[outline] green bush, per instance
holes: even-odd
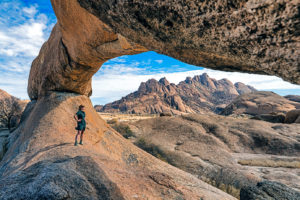
[[[174,163],[172,162],[171,158],[168,157],[166,153],[157,146],[153,144],[148,144],[144,138],[139,138],[134,144],[140,148],[154,156],[159,159],[172,165],[174,165]]]
[[[134,133],[132,131],[128,125],[123,123],[116,123],[112,125],[112,129],[113,128],[118,132],[125,138],[127,139],[131,137],[135,137]]]
[[[114,118],[112,119],[107,121],[108,124],[117,124],[118,123],[118,119]]]

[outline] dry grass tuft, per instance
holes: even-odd
[[[280,159],[274,159],[270,158],[272,159],[243,159],[238,161],[239,164],[244,165],[253,166],[268,167],[279,168],[277,167],[292,168],[300,168],[300,160],[296,160]]]
[[[140,120],[154,118],[160,116],[156,114],[133,114],[115,113],[106,113],[98,112],[98,113],[101,117],[103,119],[108,123],[111,121],[112,123],[115,120],[119,122],[134,122]]]

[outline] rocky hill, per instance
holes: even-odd
[[[25,107],[29,101],[23,100],[21,100],[15,97],[0,89],[0,128],[5,128],[12,129],[16,127],[20,121],[21,115]]]
[[[146,82],[142,82],[138,90],[117,101],[107,104],[102,107],[96,106],[99,112],[114,112],[137,113],[149,113],[153,114],[157,113],[168,112],[175,114],[184,113],[190,113],[219,112],[235,98],[241,94],[249,93],[257,91],[252,87],[239,82],[234,84],[226,79],[218,80],[211,78],[205,73],[194,77],[188,77],[183,81],[176,85],[170,82],[165,78],[163,78],[158,81],[151,79]]]
[[[294,101],[300,103],[300,95],[288,95],[283,97],[285,97],[285,98],[291,101]]]
[[[262,91],[257,91],[259,92],[255,92],[241,95],[235,99],[228,105],[227,104],[226,108],[220,113],[225,115],[240,114],[247,114],[255,116],[257,115],[275,113],[284,113],[284,114],[291,110],[298,109],[300,108],[300,103],[289,99],[272,92]]]
[[[0,162],[6,150],[6,144],[8,140],[9,134],[12,131],[18,126],[21,119],[21,116],[24,109],[28,102],[29,101],[24,101],[17,98],[0,89]]]

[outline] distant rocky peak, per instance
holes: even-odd
[[[224,85],[233,86],[234,86],[232,82],[229,80],[225,78],[222,79],[218,81],[218,82]]]
[[[216,89],[215,82],[214,84],[215,79],[210,78],[207,73],[202,73],[204,74],[200,75],[200,80],[198,81],[202,83],[201,84],[206,86],[207,87],[211,89]]]
[[[196,75],[193,77],[193,81],[194,80],[198,82],[201,82],[201,80],[206,80],[210,79],[210,78],[207,73],[204,73],[200,75]]]
[[[209,77],[207,73],[202,73],[204,74],[194,76],[192,80],[199,83],[204,86],[208,88],[209,89],[216,89],[216,85],[215,84],[216,80],[212,78]]]
[[[202,73],[204,74],[200,75],[201,78],[206,79],[210,79],[210,78],[207,73]]]
[[[235,87],[239,94],[242,94],[249,93],[257,91],[256,89],[251,86],[247,85],[243,84],[245,83],[238,82],[234,84]]]
[[[246,85],[244,83],[240,82],[237,82],[233,85],[238,88],[241,87],[245,87]]]
[[[148,81],[144,82],[141,83],[139,87],[138,91],[142,93],[146,93],[155,92],[160,90],[161,85],[157,80],[153,79],[149,79]]]
[[[152,78],[153,79],[150,79],[146,81],[146,85],[151,85],[156,84],[159,82],[157,80]]]
[[[164,77],[160,79],[159,82],[160,83],[166,86],[171,84],[170,83],[165,77]]]
[[[147,87],[146,88],[146,83],[145,82],[141,82],[141,83],[138,89],[138,92],[145,92]]]
[[[186,77],[185,81],[183,82],[190,84],[192,84],[193,81],[191,77]]]

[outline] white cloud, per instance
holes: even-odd
[[[53,26],[54,26],[56,19],[53,13],[47,13],[48,16],[40,12],[39,8],[37,4],[32,5],[28,7],[24,7],[24,1],[0,1],[0,72],[1,76],[0,83],[0,88],[17,97],[24,99],[28,99],[27,90],[27,84],[30,67],[33,59],[37,56],[42,45],[48,37]]]
[[[39,14],[36,5],[35,6],[16,8],[14,6],[14,12],[9,14],[7,18],[1,18],[4,23],[0,23],[0,57],[2,61],[0,64],[0,70],[12,71],[17,72],[27,72],[30,68],[30,64],[33,59],[37,56],[42,45],[48,37],[49,33],[49,29],[48,20],[47,16],[43,14]],[[11,15],[14,15],[14,19],[10,20]],[[21,22],[17,21],[13,21],[20,18]],[[4,4],[0,4],[1,6]]]
[[[31,17],[33,17],[38,11],[35,4],[33,7],[33,5],[29,7],[26,7],[22,9],[24,13]]]
[[[126,74],[130,74],[131,73],[136,74],[140,72],[145,71],[145,69],[137,67],[141,64],[138,62],[133,62],[129,64],[122,63],[120,64],[107,64],[102,67],[100,73],[97,74],[102,76],[107,74],[110,75]]]
[[[163,60],[155,60],[155,62],[159,63],[157,64],[162,64],[163,62]]]
[[[37,55],[41,46],[46,39],[44,31],[47,27],[45,23],[41,22],[33,21],[33,22],[12,27],[5,29],[0,30],[0,55],[3,54],[6,56],[19,56],[21,55],[33,57]]]

